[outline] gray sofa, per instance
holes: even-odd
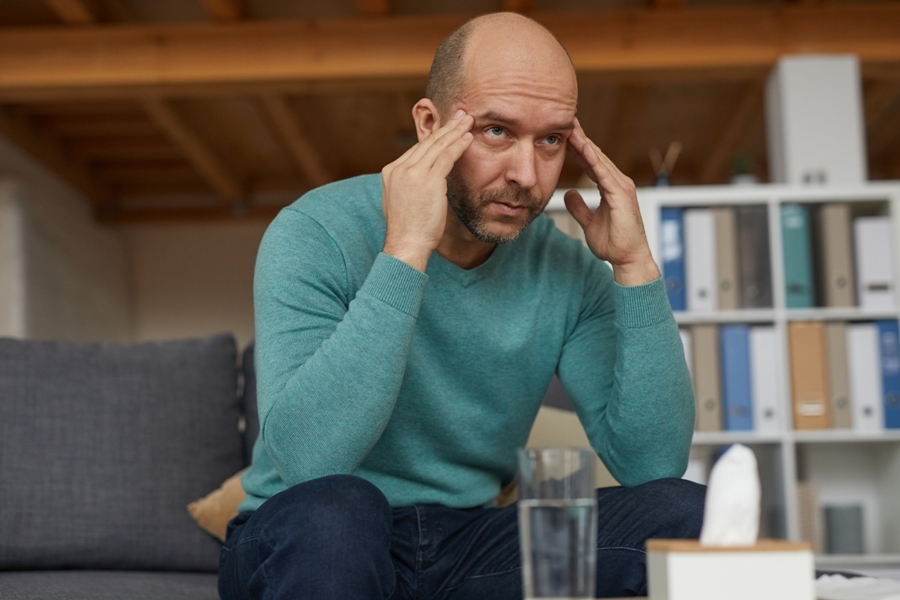
[[[218,599],[216,573],[221,543],[198,527],[185,506],[209,493],[246,465],[258,427],[251,346],[245,353],[243,387],[235,341],[229,334],[202,339],[128,345],[65,343],[0,339],[0,599],[91,600]]]

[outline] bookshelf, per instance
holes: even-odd
[[[854,216],[891,216],[894,271],[900,263],[900,182],[884,182],[847,186],[811,186],[765,185],[644,188],[637,192],[650,247],[660,267],[660,215],[663,207],[708,208],[728,206],[759,205],[767,207],[773,307],[730,310],[675,311],[678,326],[743,324],[772,326],[776,332],[778,361],[783,366],[778,384],[781,400],[781,429],[773,432],[737,431],[712,431],[694,432],[691,458],[705,461],[707,471],[714,455],[730,443],[744,443],[757,453],[763,490],[761,534],[791,540],[801,540],[801,520],[810,518],[800,509],[801,488],[808,483],[815,487],[819,507],[827,505],[856,504],[863,507],[864,552],[860,554],[817,554],[817,565],[822,568],[873,569],[877,567],[900,568],[900,429],[861,431],[849,429],[794,430],[793,421],[788,329],[792,322],[804,321],[861,323],[900,318],[900,297],[893,309],[833,308],[787,308],[783,256],[781,207],[787,204],[818,205],[847,202]],[[548,206],[549,215],[564,219],[563,189],[552,198]],[[600,202],[597,189],[579,190],[592,208]],[[819,537],[824,535],[819,515]],[[900,283],[896,271],[893,282]]]

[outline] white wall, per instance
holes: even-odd
[[[93,219],[88,201],[4,138],[0,138],[0,199],[0,278],[5,284],[0,296],[0,334],[36,338],[80,341],[111,340],[128,341],[132,336],[132,305],[127,258],[121,234],[99,224]]]
[[[258,221],[190,224],[152,224],[128,227],[123,230],[128,246],[131,260],[135,313],[135,337],[139,340],[150,340],[202,336],[225,331],[234,333],[240,346],[244,347],[254,336],[252,285],[256,254],[267,223]]]

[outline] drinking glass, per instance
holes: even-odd
[[[596,457],[592,451],[572,448],[519,449],[519,495],[518,510],[524,598],[528,600],[537,599],[578,600],[595,598],[596,564],[597,501],[594,485],[594,461]]]

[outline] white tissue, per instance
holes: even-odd
[[[759,528],[760,496],[760,487],[757,463],[754,452],[744,445],[736,444],[723,454],[714,466],[711,472],[706,496],[704,517],[699,544],[705,546],[750,546],[756,544]]]

